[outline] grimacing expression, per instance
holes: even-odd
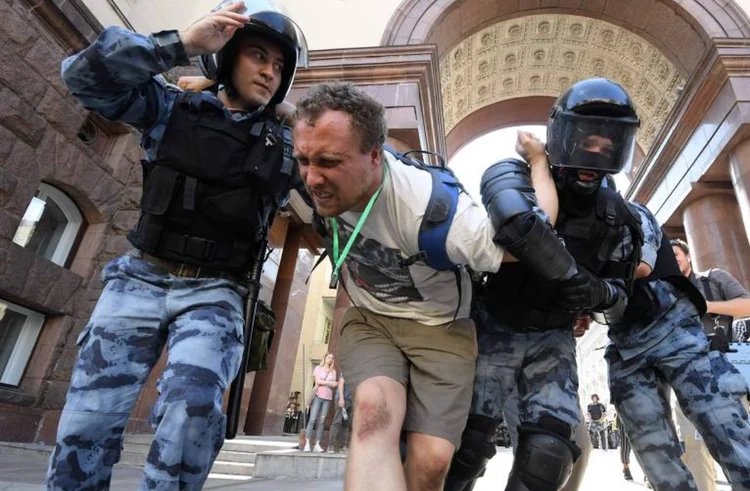
[[[248,36],[240,39],[237,53],[237,57],[232,74],[232,83],[244,103],[251,107],[255,107],[267,104],[279,88],[282,80],[282,72],[284,65],[284,56],[282,51],[278,46],[263,38],[255,36]]]
[[[369,199],[377,188],[381,171],[380,161],[381,153],[379,149],[362,152],[360,135],[351,125],[350,116],[345,112],[333,110],[326,110],[313,122],[300,118],[294,126],[294,154],[299,163],[299,170],[306,189],[313,200],[317,212],[324,217],[335,217],[347,211],[363,211]]]
[[[691,270],[690,257],[684,253],[684,251],[678,246],[673,246],[672,249],[679,267],[679,268],[683,275],[688,276]]]

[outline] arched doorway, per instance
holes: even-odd
[[[736,249],[736,239],[723,241],[722,237],[735,237],[723,231],[721,216],[727,216],[727,193],[735,195],[731,216],[742,216],[730,226],[750,231],[750,143],[750,79],[741,75],[750,64],[750,23],[746,10],[736,1],[710,0],[537,0],[404,0],[392,17],[382,37],[382,45],[436,44],[438,53],[448,156],[481,134],[495,128],[516,124],[543,123],[551,100],[574,81],[591,76],[604,76],[622,83],[634,98],[643,122],[637,139],[642,155],[630,172],[632,183],[626,195],[646,204],[673,233],[684,235],[695,244],[718,242],[712,248]],[[717,225],[710,234],[689,225],[690,205],[700,198],[703,216],[708,212]],[[697,264],[701,267],[733,267],[729,264]],[[750,271],[734,271],[737,277],[750,277]]]

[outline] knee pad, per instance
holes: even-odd
[[[573,465],[580,455],[580,450],[574,442],[570,440],[571,428],[568,424],[554,417],[543,417],[538,424],[523,424],[519,426],[519,442],[516,450],[514,463],[508,483],[505,491],[558,491],[567,481],[572,471]]]
[[[462,435],[462,444],[454,456],[447,476],[444,491],[469,491],[477,478],[481,477],[488,461],[496,454],[494,439],[497,425],[493,419],[477,415],[470,415],[467,421],[467,425]]]

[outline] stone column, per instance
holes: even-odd
[[[730,191],[708,193],[686,205],[683,214],[683,219],[687,240],[690,247],[693,270],[700,271],[715,268],[724,269],[736,277],[746,288],[750,286],[750,247],[737,201]]]
[[[292,380],[294,363],[302,327],[302,321],[307,293],[307,286],[304,282],[312,267],[313,255],[305,249],[300,250],[303,236],[301,225],[290,224],[285,241],[274,288],[271,306],[277,318],[276,329],[271,349],[268,369],[256,374],[252,390],[244,429],[245,433],[250,435],[281,434],[285,416],[286,404]]]
[[[732,184],[734,188],[735,193],[746,235],[750,238],[750,138],[735,146],[729,156],[729,166]]]

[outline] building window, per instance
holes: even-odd
[[[330,339],[330,335],[332,328],[332,322],[330,318],[326,317],[324,320],[323,330],[321,338],[321,343],[324,344],[328,344]]]
[[[18,386],[35,345],[45,318],[43,314],[30,310],[0,299],[0,384],[5,384],[13,386]]]
[[[42,183],[28,207],[16,232],[13,241],[17,244],[33,251],[38,256],[45,258],[59,265],[64,266],[69,256],[83,222],[83,217],[73,201],[65,194],[55,187]]]

